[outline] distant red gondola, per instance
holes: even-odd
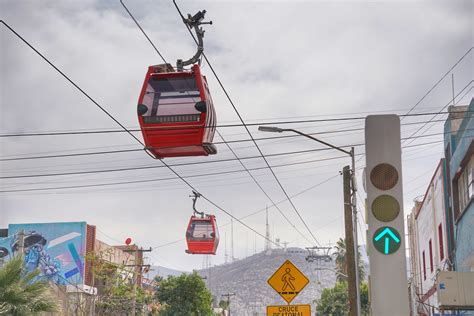
[[[188,248],[184,252],[191,254],[210,254],[215,255],[219,242],[219,235],[216,220],[214,215],[204,214],[206,213],[197,211],[196,206],[196,201],[201,195],[197,192],[193,191],[193,195],[191,195],[193,202],[193,214],[190,219],[186,232],[186,240]]]
[[[215,255],[219,242],[219,235],[217,227],[216,220],[214,215],[205,215],[202,217],[193,215],[190,220],[188,226],[186,233],[186,240],[188,248],[185,253],[194,254],[210,254]]]
[[[216,148],[212,143],[215,131],[216,115],[206,79],[201,73],[199,65],[195,64],[190,71],[174,72],[170,65],[150,66],[145,79],[138,103],[138,116],[146,147],[156,158],[191,156],[205,156],[216,153]]]

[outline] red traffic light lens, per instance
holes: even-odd
[[[373,168],[370,174],[370,179],[373,185],[377,188],[381,190],[388,190],[392,188],[397,184],[399,177],[396,168],[389,164],[385,163],[381,163]]]

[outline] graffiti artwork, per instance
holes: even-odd
[[[19,251],[20,243],[19,232],[23,230],[24,236],[24,257],[26,269],[30,271],[37,269],[41,270],[38,279],[51,281],[59,285],[66,285],[68,284],[79,285],[83,284],[84,266],[86,222],[68,222],[66,223],[24,224],[10,224],[8,231],[9,237],[5,238],[0,238],[0,260],[8,260]]]

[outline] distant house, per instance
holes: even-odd
[[[61,302],[63,310],[68,310],[73,314],[92,310],[93,299],[106,284],[94,277],[92,271],[92,262],[86,258],[91,253],[100,254],[100,260],[109,263],[111,267],[117,267],[121,265],[125,267],[122,271],[123,279],[135,280],[140,287],[142,283],[141,273],[138,273],[139,266],[143,261],[143,256],[137,245],[127,245],[111,246],[96,239],[96,227],[85,222],[56,222],[54,223],[43,223],[9,224],[8,229],[0,229],[0,266],[17,254],[23,253],[26,269],[32,271],[36,269],[40,271],[38,279],[45,280],[53,284],[58,296],[62,298]]]
[[[451,269],[450,263],[447,257],[446,222],[446,210],[445,189],[444,185],[445,181],[445,160],[441,159],[436,170],[433,175],[431,180],[422,199],[415,202],[415,206],[411,214],[408,218],[408,226],[410,250],[411,269],[410,284],[412,303],[412,307],[418,314],[425,315],[430,315],[433,307],[437,308],[438,304],[435,281],[438,271]]]
[[[474,100],[467,106],[450,106],[449,114],[444,126],[444,157],[440,161],[435,171],[423,197],[415,202],[412,212],[408,217],[408,226],[410,250],[410,295],[413,314],[424,315],[435,315],[439,310],[437,279],[440,271],[474,272],[474,179]]]

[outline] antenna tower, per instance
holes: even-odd
[[[270,238],[270,230],[268,220],[268,206],[266,209],[266,231],[265,238],[266,236],[265,245],[265,251],[271,249]]]
[[[234,255],[234,245],[233,234],[234,236],[233,231],[233,220],[231,217],[231,262],[233,263],[235,258]]]

